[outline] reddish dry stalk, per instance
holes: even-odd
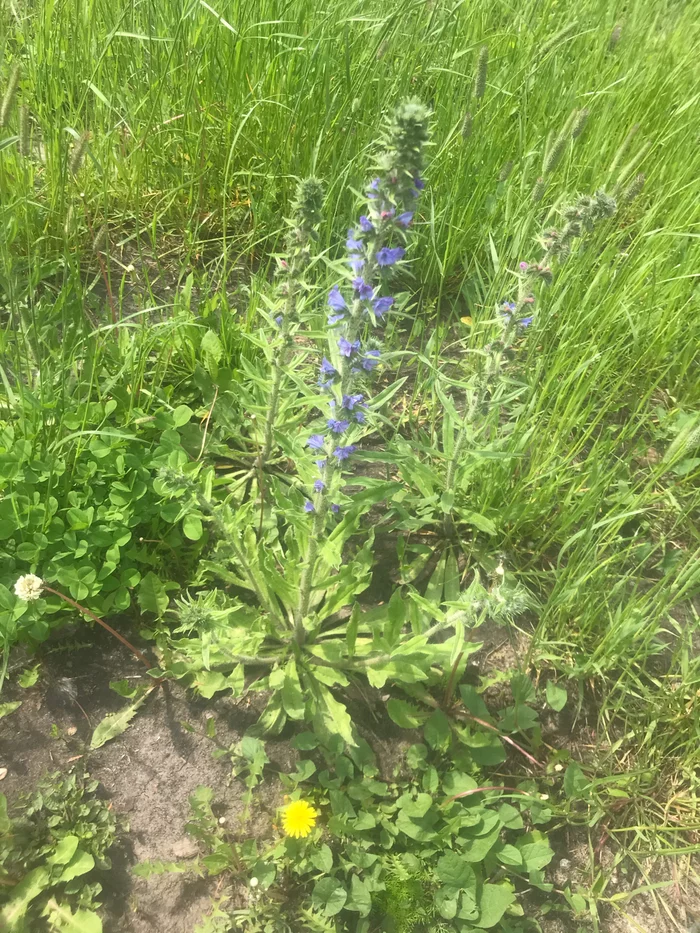
[[[152,666],[144,654],[107,623],[88,609],[64,594],[44,584],[43,588],[47,591],[57,596],[75,608],[87,615],[120,641],[125,646],[150,670]]]

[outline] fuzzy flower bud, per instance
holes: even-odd
[[[534,203],[539,203],[542,199],[545,189],[545,182],[543,177],[539,177],[536,182],[532,192],[532,199]]]
[[[417,99],[409,99],[398,105],[382,136],[383,152],[378,161],[379,172],[387,177],[395,193],[396,207],[402,210],[411,207],[415,191],[424,185],[421,179],[424,159],[424,150],[429,138],[429,109]]]
[[[295,200],[293,204],[293,223],[308,236],[314,236],[314,228],[321,222],[324,197],[324,191],[321,182],[313,177],[309,177],[299,182],[296,191]]]
[[[44,583],[42,579],[34,574],[27,574],[20,577],[15,584],[14,590],[15,595],[20,599],[27,602],[36,600],[40,598]]]
[[[622,23],[616,24],[611,33],[608,44],[608,51],[613,52],[618,44],[621,38],[622,32]]]
[[[18,144],[19,151],[22,156],[27,157],[30,153],[30,139],[29,116],[29,111],[26,104],[22,104],[19,109]]]
[[[88,132],[84,132],[74,146],[72,151],[69,168],[72,175],[77,175],[82,165],[90,135]]]
[[[507,180],[511,173],[514,165],[514,161],[509,160],[501,167],[498,178],[498,183],[503,183]]]

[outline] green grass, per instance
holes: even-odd
[[[494,303],[510,292],[514,266],[536,256],[535,237],[574,193],[625,186],[639,170],[646,175],[645,191],[563,266],[540,303],[539,318],[523,362],[530,375],[507,446],[520,459],[490,462],[473,477],[474,510],[499,517],[501,536],[493,542],[542,601],[530,659],[575,680],[583,709],[594,702],[600,769],[636,771],[635,822],[651,826],[667,822],[663,802],[678,792],[694,806],[699,729],[698,590],[698,464],[700,199],[698,22],[693,4],[658,0],[632,4],[599,0],[446,3],[400,0],[254,2],[48,0],[35,4],[7,2],[0,13],[0,74],[4,85],[15,62],[22,62],[19,97],[30,108],[34,156],[22,159],[10,138],[19,130],[14,108],[0,148],[0,290],[3,324],[4,418],[20,420],[39,410],[46,450],[75,430],[64,418],[77,402],[101,402],[126,385],[138,418],[156,397],[197,399],[196,345],[177,290],[193,274],[193,308],[219,320],[228,357],[241,353],[239,327],[250,329],[297,178],[314,171],[328,186],[325,256],[336,257],[383,115],[399,97],[415,93],[434,107],[434,142],[412,266],[417,304],[410,344],[435,358],[456,325],[476,349],[483,343]],[[574,109],[591,109],[585,132],[568,146],[538,205],[530,197],[547,151]],[[485,98],[471,100],[474,63],[484,42],[491,56]],[[416,374],[429,422],[439,408],[427,362]],[[110,232],[102,270],[91,243],[105,224]],[[70,170],[76,138],[91,134],[77,175]],[[473,112],[472,135],[463,141],[460,130],[466,110]],[[621,42],[610,52],[608,39],[617,21],[623,22]],[[509,160],[515,164],[506,183],[497,178]],[[91,427],[87,408],[80,411],[84,430]]]

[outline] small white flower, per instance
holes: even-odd
[[[17,597],[25,601],[32,601],[37,599],[41,596],[41,592],[44,585],[43,580],[35,574],[27,574],[20,577],[15,584],[14,588],[14,592]]]
[[[252,877],[249,883],[251,888],[254,888],[258,886],[259,882],[257,878],[258,877]]]

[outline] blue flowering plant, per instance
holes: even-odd
[[[567,258],[576,239],[590,233],[599,223],[612,217],[616,210],[616,202],[602,190],[592,195],[584,195],[562,210],[563,226],[545,232],[539,241],[544,254],[538,262],[521,261],[515,271],[516,293],[513,299],[502,299],[496,308],[491,324],[490,340],[481,351],[469,354],[470,370],[451,379],[442,371],[434,386],[443,414],[442,421],[429,439],[420,436],[411,442],[397,436],[394,441],[401,477],[414,492],[400,504],[400,524],[406,529],[417,530],[427,524],[442,526],[447,541],[462,540],[465,529],[496,536],[499,516],[481,508],[475,496],[475,474],[481,468],[514,456],[505,449],[511,422],[508,406],[527,386],[527,380],[521,386],[515,379],[511,365],[522,342],[536,322],[536,295],[540,285],[552,283],[552,268]],[[438,448],[440,459],[424,460],[417,470],[413,453],[417,445]],[[473,359],[479,362],[471,368]]]
[[[397,270],[403,266],[421,193],[425,150],[428,139],[428,110],[413,99],[400,105],[384,131],[375,173],[366,190],[366,206],[347,236],[345,266],[327,294],[324,326],[319,333],[318,360],[312,387],[300,385],[298,373],[281,372],[280,383],[293,382],[299,408],[315,414],[295,441],[279,437],[297,472],[270,471],[259,481],[258,497],[231,491],[221,499],[213,470],[190,464],[184,471],[161,476],[161,486],[177,497],[192,497],[212,526],[217,543],[208,559],[201,561],[198,583],[222,582],[228,587],[181,602],[176,611],[180,624],[177,629],[155,628],[165,669],[209,697],[218,690],[267,690],[271,694],[257,728],[274,734],[289,720],[312,720],[319,735],[340,734],[350,744],[356,739],[350,716],[331,691],[361,677],[380,689],[388,683],[411,684],[429,679],[432,667],[449,670],[456,658],[465,658],[465,610],[456,576],[447,594],[444,609],[415,592],[397,590],[386,604],[363,608],[355,598],[371,583],[373,531],[362,519],[372,506],[401,491],[402,484],[360,474],[361,458],[377,452],[365,450],[374,417],[396,389],[397,382],[373,397],[373,378],[382,361],[381,326],[397,304],[392,288]]]

